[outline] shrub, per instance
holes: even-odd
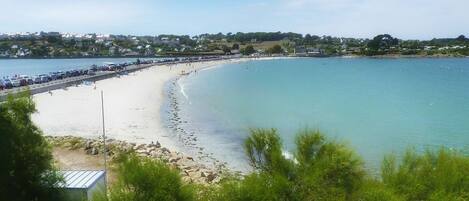
[[[461,153],[447,149],[442,148],[437,151],[427,151],[423,154],[419,155],[413,150],[408,150],[404,155],[401,162],[399,164],[394,155],[387,156],[383,162],[382,169],[382,180],[385,185],[404,197],[407,200],[469,200],[469,159]]]
[[[148,201],[158,201],[162,200],[169,201],[185,201],[194,200],[194,195],[193,188],[189,185],[183,184],[178,171],[172,169],[162,162],[147,158],[140,158],[134,154],[122,154],[117,161],[118,180],[116,184],[111,187],[108,200],[113,201],[139,201],[143,200]],[[98,195],[96,200],[107,200],[102,195]]]
[[[50,148],[43,137],[40,129],[35,126],[31,119],[31,114],[36,112],[34,102],[27,91],[17,96],[10,96],[5,103],[0,103],[0,200],[16,200],[20,201],[25,200],[61,200],[60,191],[55,187],[61,180],[54,168],[52,164],[52,156]]]
[[[359,189],[364,173],[361,160],[348,148],[343,144],[327,140],[322,134],[316,131],[304,130],[299,133],[296,141],[297,149],[295,153],[295,159],[286,158],[282,153],[282,148],[281,141],[275,129],[252,129],[250,137],[245,140],[245,149],[251,165],[256,171],[239,180],[233,180],[223,183],[209,200],[311,200],[345,200],[349,198],[356,189]]]
[[[200,200],[222,200],[235,201],[248,200],[252,201],[263,200],[287,200],[291,201],[314,200],[330,200],[385,201],[442,200],[469,200],[469,158],[460,152],[448,150],[443,148],[437,151],[428,151],[423,154],[419,154],[411,150],[406,152],[401,161],[397,161],[396,157],[391,155],[386,157],[383,162],[381,177],[373,177],[366,174],[362,160],[349,148],[345,144],[328,139],[318,131],[304,130],[300,131],[296,138],[296,149],[293,159],[286,158],[282,153],[282,142],[275,129],[253,129],[244,146],[250,163],[255,171],[241,178],[227,180],[220,185],[205,191]]]

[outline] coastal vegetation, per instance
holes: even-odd
[[[10,96],[6,102],[0,104],[0,200],[15,200],[20,201],[43,200],[62,200],[61,193],[56,186],[61,181],[61,177],[57,173],[53,165],[51,150],[49,146],[43,137],[43,134],[39,128],[35,126],[31,120],[31,114],[36,111],[34,103],[31,97],[25,92],[15,97]]]
[[[194,200],[194,190],[192,184],[184,184],[178,171],[170,167],[161,161],[149,159],[150,158],[140,158],[134,153],[129,153],[127,154],[120,154],[116,161],[118,174],[117,183],[111,187],[107,198],[106,195],[100,194],[95,195],[95,200],[102,201],[158,201],[162,200],[171,201],[187,201]]]
[[[290,158],[283,151],[281,139],[275,129],[252,129],[251,134],[245,141],[244,148],[253,171],[247,175],[227,177],[217,184],[208,185],[184,184],[176,172],[158,161],[137,158],[134,154],[126,156],[119,166],[119,183],[111,187],[110,200],[189,200],[212,201],[277,200],[281,201],[288,200],[354,200],[367,201],[388,200],[395,201],[428,200],[469,200],[469,158],[462,153],[444,148],[437,150],[429,150],[421,154],[410,148],[401,158],[390,154],[383,161],[380,176],[373,175],[366,171],[361,158],[344,143],[328,139],[320,131],[306,130],[301,130],[296,137],[296,150]]]
[[[203,55],[227,55],[241,53],[245,55],[251,55],[255,53],[262,55],[278,54],[308,56],[336,56],[347,55],[370,56],[380,56],[384,55],[403,56],[411,55],[416,56],[469,56],[469,39],[462,35],[452,38],[446,38],[426,40],[407,40],[395,38],[388,34],[381,34],[371,39],[322,36],[308,34],[304,35],[298,33],[266,32],[202,34],[193,36],[181,35],[136,36],[116,35],[83,34],[64,34],[56,32],[42,32],[38,33],[11,34],[13,35],[0,34],[0,57],[13,58],[51,58],[100,57],[150,57],[164,55],[180,56]]]
[[[296,150],[293,158],[286,157],[282,150],[281,140],[275,129],[256,129],[251,131],[251,136],[245,141],[245,149],[251,165],[256,171],[239,180],[228,181],[217,187],[218,192],[214,193],[211,200],[467,200],[469,196],[469,158],[458,152],[443,148],[436,151],[428,151],[420,155],[413,150],[407,151],[400,161],[396,156],[389,155],[384,159],[380,177],[375,177],[366,172],[362,160],[354,152],[343,143],[330,140],[318,131],[303,130],[298,133],[296,140]]]
[[[345,143],[327,138],[324,134],[316,130],[303,129],[299,131],[296,137],[296,149],[290,154],[286,154],[280,137],[276,129],[252,129],[243,146],[252,171],[244,175],[228,174],[219,182],[199,184],[184,180],[181,178],[182,166],[173,166],[145,151],[124,152],[114,158],[112,167],[118,172],[116,182],[111,185],[107,195],[96,195],[96,200],[195,200],[206,201],[231,200],[235,201],[250,200],[358,200],[362,201],[389,200],[403,201],[420,200],[469,200],[469,157],[460,151],[444,148],[420,152],[413,149],[408,150],[401,155],[389,155],[384,158],[379,174],[370,173],[365,167],[362,159]],[[34,102],[27,94],[17,97],[10,97],[7,102],[0,104],[0,160],[0,200],[62,200],[57,185],[61,180],[52,164],[52,157],[48,143],[44,139],[42,132],[31,122],[31,114],[35,111]],[[79,145],[90,146],[92,152],[91,143],[82,143],[75,138],[67,143],[75,149]],[[152,145],[138,150],[154,150],[160,145]],[[169,161],[182,161],[180,156],[170,156]],[[109,148],[113,153],[117,149]]]

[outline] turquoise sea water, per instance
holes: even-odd
[[[346,142],[358,152],[364,159],[368,168],[377,170],[385,153],[400,153],[408,147],[413,147],[419,150],[444,146],[460,149],[468,153],[469,147],[469,58],[439,59],[367,59],[321,58],[319,59],[290,59],[259,61],[227,65],[222,67],[207,69],[179,80],[176,90],[184,129],[197,134],[196,144],[212,154],[217,158],[228,162],[233,167],[245,168],[245,160],[241,144],[247,135],[249,128],[277,128],[285,144],[285,151],[294,149],[294,136],[297,131],[304,128],[319,129],[333,139]]]
[[[84,58],[80,59],[0,59],[0,78],[7,76],[20,75],[28,75],[32,76],[40,74],[46,74],[51,72],[72,70],[73,69],[80,69],[89,68],[92,64],[98,65],[102,65],[106,62],[122,63],[125,62],[134,62],[138,58]]]

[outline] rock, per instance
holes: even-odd
[[[208,182],[211,182],[216,179],[218,175],[215,173],[209,173],[206,178],[207,183]]]
[[[185,182],[193,182],[202,184],[217,183],[223,178],[219,176],[223,174],[220,168],[226,167],[214,158],[213,159],[215,169],[204,165],[198,162],[196,162],[195,157],[190,156],[174,151],[174,152],[162,146],[158,141],[147,144],[140,144],[130,143],[123,141],[110,139],[106,139],[106,154],[110,156],[111,160],[116,155],[113,153],[118,153],[121,151],[135,151],[139,157],[151,157],[163,161],[171,167],[179,170],[182,177]],[[101,151],[103,147],[103,143],[102,140],[96,139],[88,139],[77,137],[66,136],[60,137],[52,137],[46,136],[46,139],[55,146],[70,147],[80,148],[90,155],[98,155]],[[203,157],[213,158],[208,155],[203,154],[203,148],[195,147],[200,153],[200,155],[194,155],[202,160],[208,159]],[[193,144],[192,141],[197,139],[191,136],[185,144]]]
[[[161,155],[156,151],[152,151],[151,153],[150,151],[150,156],[154,158],[159,158]]]
[[[146,147],[146,152],[150,153],[155,150],[157,149],[154,147],[148,147],[147,149]]]
[[[148,153],[147,151],[143,149],[138,149],[140,150],[136,150],[135,152],[140,155],[146,155],[144,156],[149,155],[149,151]]]
[[[84,149],[87,150],[91,149],[92,147],[92,143],[94,143],[90,140],[88,140],[85,142],[85,146]]]
[[[168,160],[170,161],[168,162],[175,163],[181,159],[181,157],[173,157]]]
[[[172,152],[168,149],[164,147],[161,148],[161,149],[163,153],[170,153]]]
[[[136,150],[137,150],[141,149],[145,147],[145,144],[141,144],[133,148]]]
[[[94,146],[91,150],[90,154],[93,155],[97,155],[99,152],[97,148],[95,147]]]

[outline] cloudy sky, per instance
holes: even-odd
[[[400,38],[409,39],[430,39],[436,37],[456,37],[461,34],[469,35],[469,0],[233,0],[125,0],[0,0],[1,9],[0,16],[0,32],[22,32],[53,31],[81,33],[88,33],[92,32],[101,33],[147,35],[154,35],[166,33],[194,35],[204,33],[232,32],[273,31],[308,33],[319,35],[326,35],[352,37],[370,37],[382,33],[389,33]]]

